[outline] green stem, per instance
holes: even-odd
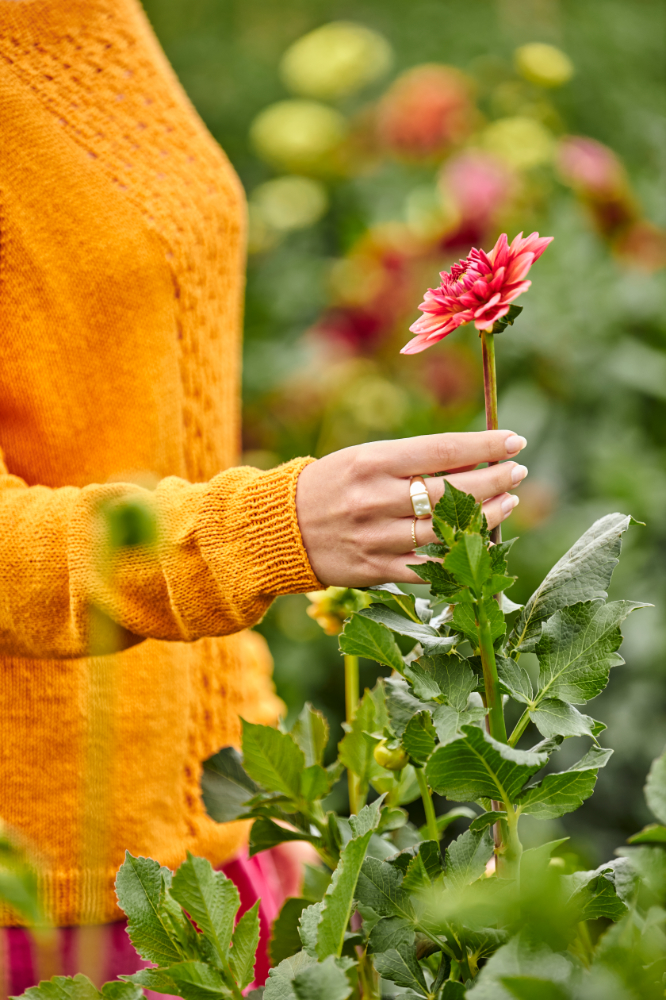
[[[356,714],[359,701],[359,661],[357,656],[345,654],[344,658],[346,719],[347,723],[351,725]],[[357,814],[361,809],[359,779],[352,771],[348,769],[349,806],[351,814]]]
[[[481,331],[481,336],[484,383],[484,392],[486,419],[486,426],[488,430],[498,430],[498,424],[497,385],[495,355],[494,334]],[[491,541],[495,544],[501,543],[501,526],[499,525],[491,530]],[[488,466],[498,464],[495,462],[489,462]]]
[[[440,837],[434,807],[430,790],[427,784],[425,774],[422,768],[415,768],[415,771],[424,807],[429,838],[439,843]]]
[[[483,600],[480,600],[477,605],[479,628],[479,642],[487,705],[489,709],[488,719],[490,735],[500,742],[507,743],[507,738],[499,680],[490,626]]]
[[[515,726],[508,741],[510,746],[515,747],[518,741],[524,732],[530,720],[529,708],[526,708]]]

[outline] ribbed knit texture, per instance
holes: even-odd
[[[244,258],[244,199],[238,179],[183,94],[135,0],[0,0],[0,445],[5,454],[0,479],[0,815],[42,853],[44,890],[51,919],[63,925],[118,917],[111,882],[126,848],[174,868],[190,849],[220,865],[237,851],[246,836],[246,824],[216,825],[205,816],[199,793],[201,760],[239,738],[239,716],[270,723],[280,711],[270,680],[270,661],[262,638],[242,630],[258,621],[276,595],[317,588],[298,530],[294,493],[303,458],[269,472],[233,467],[238,456],[240,332]],[[151,508],[157,527],[157,544],[108,553],[103,511],[129,500]]]

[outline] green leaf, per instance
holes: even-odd
[[[417,891],[422,888],[430,887],[433,882],[440,878],[443,872],[443,864],[438,841],[426,840],[418,846],[415,855],[409,863],[404,875],[402,885],[403,890],[409,892]]]
[[[377,970],[383,978],[393,982],[400,987],[415,990],[420,996],[428,993],[423,973],[415,955],[415,951],[413,946],[402,945],[399,949],[394,948],[375,955],[374,963]]]
[[[243,732],[242,741],[244,766],[249,775],[264,788],[297,798],[300,792],[300,775],[305,767],[305,758],[302,751],[290,734],[281,732],[271,727],[253,724],[242,719]]]
[[[404,731],[402,739],[402,746],[413,762],[418,766],[424,764],[435,749],[436,741],[436,733],[431,720],[430,713],[425,710],[412,717]]]
[[[312,802],[318,799],[324,798],[330,790],[331,784],[330,776],[324,768],[318,764],[313,764],[302,772],[300,778],[300,786],[301,794],[308,802]]]
[[[455,606],[451,624],[454,629],[461,632],[471,641],[473,646],[478,646],[478,628],[473,603],[462,603]],[[503,615],[496,601],[492,597],[484,599],[484,604],[490,627],[493,644],[499,638],[505,634],[506,626]]]
[[[255,957],[259,940],[259,899],[240,919],[234,930],[230,955],[230,966],[236,982],[241,989],[245,989],[254,979]]]
[[[166,893],[171,881],[171,872],[151,859],[133,856],[126,850],[125,860],[118,871],[115,884],[118,901],[128,920],[128,933],[134,947],[141,957],[161,965],[170,965],[184,957],[170,923],[167,911]]]
[[[449,649],[457,640],[453,637],[441,637],[435,629],[426,624],[415,622],[396,613],[382,604],[376,603],[358,613],[360,615],[384,626],[392,631],[421,643],[426,653],[441,653]]]
[[[203,858],[193,856],[188,852],[186,861],[181,864],[174,876],[171,888],[171,895],[187,912],[214,947],[222,963],[227,962],[227,954],[234,925],[235,916],[240,905],[240,896],[234,883],[221,872],[214,872],[209,861]]]
[[[141,985],[154,992],[182,997],[186,1000],[228,1000],[232,995],[219,972],[208,964],[196,961],[186,961],[166,968],[141,970],[126,979],[136,984]]]
[[[259,791],[259,786],[254,782],[243,768],[240,754],[232,747],[225,747],[203,763],[203,772],[201,780],[202,797],[207,813],[217,822],[227,822],[235,819],[242,813],[249,799]]]
[[[306,841],[314,844],[318,843],[318,838],[296,830],[291,830],[279,825],[266,817],[260,817],[254,821],[250,834],[249,853],[250,857],[285,842],[296,841]]]
[[[450,573],[438,562],[429,561],[421,564],[408,564],[408,568],[414,571],[421,579],[430,584],[432,594],[450,601],[460,599],[460,587],[454,576]]]
[[[533,702],[534,694],[530,677],[526,669],[512,658],[496,654],[496,660],[500,682],[504,690],[520,703],[527,704]]]
[[[40,981],[38,986],[28,988],[21,996],[22,1000],[99,1000],[100,993],[91,981],[85,976],[80,973],[73,977],[55,976],[48,980]]]
[[[294,955],[284,960],[270,970],[262,1000],[295,1000],[296,996],[292,988],[293,979],[308,967],[316,964],[316,959],[305,952],[301,951]]]
[[[666,750],[661,755],[653,761],[648,774],[644,791],[646,800],[649,807],[654,814],[662,823],[666,823]]]
[[[477,597],[481,597],[483,584],[492,577],[492,565],[488,551],[480,535],[472,534],[465,534],[459,540],[455,542],[443,563],[445,569],[452,574],[461,586],[469,587]]]
[[[478,832],[467,830],[452,842],[446,850],[445,863],[445,878],[447,886],[458,889],[470,884],[482,876],[485,872],[487,864],[493,854],[494,844],[491,834],[487,828]]]
[[[297,1000],[345,1000],[352,993],[352,987],[344,971],[336,963],[335,958],[331,956],[321,963],[307,967],[297,974],[293,980],[293,992]]]
[[[472,989],[468,989],[466,995],[471,1000],[514,1000],[516,994],[508,990],[504,984],[504,978],[535,978],[538,983],[553,983],[565,992],[558,995],[545,992],[534,994],[527,993],[519,1000],[570,1000],[571,994],[566,990],[574,975],[574,967],[572,958],[554,952],[544,944],[536,943],[530,939],[529,933],[523,933],[512,938],[492,955],[481,970]]]
[[[302,913],[310,904],[310,900],[302,897],[290,897],[285,900],[279,913],[272,926],[268,949],[272,965],[277,965],[284,959],[296,954],[302,947],[301,939],[298,928]]]
[[[469,526],[477,505],[474,497],[455,488],[449,481],[445,479],[445,492],[434,508],[434,514],[455,529],[463,531]]]
[[[298,924],[298,931],[304,950],[309,954],[316,957],[316,953],[318,930],[320,920],[323,907],[323,900],[306,907],[302,912]]]
[[[553,819],[575,810],[593,793],[599,768],[605,765],[612,754],[612,750],[593,747],[582,759],[566,771],[549,773],[536,784],[527,788],[519,798],[518,802],[523,813],[534,815],[542,819]]]
[[[401,673],[404,668],[404,661],[398,645],[387,627],[356,612],[345,625],[344,629],[339,638],[339,647],[342,652],[367,658],[384,664]]]
[[[117,980],[104,983],[101,988],[101,995],[107,1000],[142,1000],[144,995],[142,989],[134,984]]]
[[[437,707],[432,703],[426,703],[413,697],[405,680],[400,677],[390,677],[385,680],[386,702],[391,725],[397,736],[401,737],[410,719],[415,715],[427,708],[433,709]]]
[[[390,949],[399,949],[403,947],[412,947],[414,943],[415,932],[412,924],[400,917],[394,916],[381,918],[373,927],[369,937],[368,950],[371,954],[384,952]]]
[[[320,961],[331,955],[341,956],[344,942],[344,936],[352,913],[356,884],[372,834],[379,824],[382,797],[362,809],[357,816],[350,816],[349,823],[354,837],[343,848],[338,865],[333,873],[330,884],[323,899],[321,918],[318,925],[317,952]]]
[[[630,844],[639,843],[653,843],[655,842],[666,843],[666,826],[654,823],[646,826],[639,832],[629,837],[627,842]]]
[[[616,513],[607,515],[594,523],[551,570],[528,601],[516,622],[510,637],[510,643],[521,651],[533,650],[540,636],[542,624],[558,610],[571,605],[599,598],[606,599],[608,587],[621,550],[621,536],[634,521],[630,516]]]
[[[424,656],[405,667],[405,675],[412,681],[414,692],[418,698],[426,700],[443,697],[448,704],[459,711],[465,710],[470,695],[477,685],[476,676],[466,661],[450,656]]]
[[[594,730],[595,720],[588,716],[582,714],[572,705],[554,698],[540,701],[537,709],[530,711],[530,717],[544,737],[548,738],[558,735],[565,737],[592,735]]]
[[[363,863],[356,888],[357,897],[360,903],[371,908],[381,916],[398,916],[413,923],[414,913],[409,895],[401,889],[402,871],[378,859],[367,857]]]
[[[321,901],[330,882],[331,872],[328,868],[306,864],[304,868],[303,896],[311,902]]]
[[[544,626],[536,650],[540,665],[538,699],[557,698],[575,704],[583,704],[601,693],[607,685],[610,669],[624,662],[616,652],[622,641],[620,623],[633,611],[648,605],[623,600],[606,604],[599,600],[571,605],[555,613]]]
[[[571,1000],[572,995],[570,991],[561,985],[555,982],[531,976],[508,976],[499,978],[501,983],[511,996],[519,1000]]]
[[[329,727],[327,721],[321,712],[314,709],[310,703],[306,703],[291,730],[291,735],[304,754],[306,767],[322,763],[329,736]]]
[[[450,980],[445,982],[441,995],[441,1000],[465,1000],[466,994],[466,989],[464,984]]]
[[[482,831],[488,827],[493,825],[501,819],[506,819],[507,815],[506,811],[501,810],[495,811],[488,811],[478,816],[470,823],[469,830],[474,833]]]
[[[578,910],[576,917],[578,921],[605,918],[615,921],[620,920],[627,912],[627,907],[617,894],[613,869],[579,872],[564,878],[571,891],[569,899],[571,905]]]
[[[507,558],[510,551],[517,539],[514,538],[503,542],[498,543],[490,547],[489,552],[491,563],[493,573],[503,575],[507,573]]]
[[[433,790],[455,801],[468,801],[483,797],[510,802],[514,801],[529,778],[548,762],[547,754],[516,750],[495,740],[478,727],[463,725],[462,730],[465,735],[444,746],[438,747],[427,764],[426,777]]]

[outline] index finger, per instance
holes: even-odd
[[[497,462],[515,456],[526,446],[526,439],[509,430],[477,432],[457,432],[429,435],[375,443],[375,448],[381,448],[381,453],[376,456],[380,461],[384,459],[384,469],[388,473],[400,478],[423,474],[433,474],[439,472],[453,472],[474,467],[483,462]]]

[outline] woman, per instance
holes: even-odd
[[[240,332],[244,258],[244,200],[237,177],[185,98],[136,0],[0,0],[0,92],[2,100],[0,175],[0,444],[4,453],[0,491],[1,816],[42,853],[44,904],[57,927],[94,925],[102,931],[60,934],[50,968],[34,968],[20,929],[5,931],[10,993],[18,993],[39,975],[92,969],[99,979],[132,971],[113,891],[114,875],[126,849],[175,868],[188,850],[207,857],[240,882],[245,908],[257,893],[277,904],[285,889],[267,860],[246,860],[247,824],[216,825],[205,814],[199,794],[200,763],[222,746],[239,742],[239,717],[273,723],[281,707],[271,687],[269,658],[261,637],[250,631],[276,596],[337,584],[362,586],[386,580],[414,582],[412,524],[420,545],[434,538],[429,522],[412,520],[408,480],[414,475],[448,469],[455,484],[482,499],[491,526],[505,518],[518,499],[505,493],[527,473],[513,461],[475,472],[476,464],[514,457],[526,442],[509,431],[434,436],[354,447],[316,461],[302,457],[268,472],[234,465],[238,457]],[[139,504],[156,519],[156,542],[108,549],[108,523]],[[441,493],[442,481],[428,481],[433,503]]]

